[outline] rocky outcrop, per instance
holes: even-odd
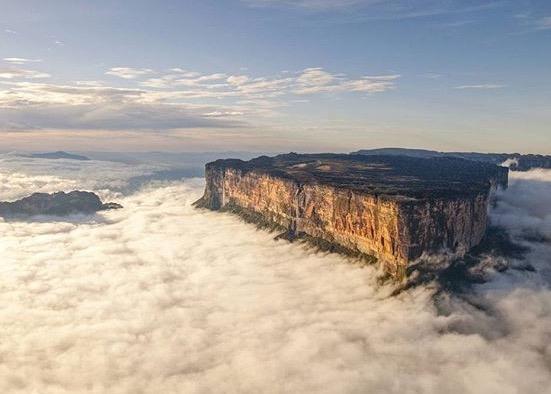
[[[437,253],[444,249],[456,254],[463,254],[481,241],[486,230],[488,202],[493,188],[506,185],[507,169],[488,164],[449,158],[422,159],[409,157],[337,155],[304,155],[290,154],[273,157],[262,157],[246,162],[239,160],[220,160],[207,164],[205,194],[195,205],[215,210],[229,210],[279,226],[293,236],[302,236],[336,245],[346,250],[376,257],[390,274],[396,277],[404,277],[408,264],[424,254]]]
[[[28,197],[12,202],[0,202],[0,216],[5,217],[42,215],[63,216],[80,213],[85,214],[89,214],[104,210],[122,208],[122,206],[116,203],[103,203],[97,195],[91,192],[79,191],[72,191],[68,193],[60,192],[50,194],[44,193],[35,193]]]

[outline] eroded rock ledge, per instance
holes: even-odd
[[[461,256],[480,242],[486,232],[488,206],[491,192],[498,187],[506,187],[508,169],[494,165],[454,158],[420,158],[396,156],[374,156],[327,154],[306,155],[293,153],[274,157],[263,156],[246,162],[233,159],[215,161],[206,165],[206,187],[204,196],[196,202],[197,206],[217,210],[230,210],[255,221],[270,223],[284,230],[292,237],[302,236],[334,245],[343,250],[376,257],[390,274],[397,278],[404,277],[408,264],[425,254],[433,254],[445,250]]]

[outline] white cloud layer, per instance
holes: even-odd
[[[334,75],[327,72],[320,68],[310,68],[305,70],[297,79],[297,86],[294,92],[298,94],[332,93],[337,92],[352,92],[379,93],[394,89],[396,80],[401,76],[399,75],[365,76],[360,79],[353,80],[345,78],[341,75]]]
[[[122,193],[131,186],[132,180],[138,177],[149,176],[156,172],[170,169],[174,165],[150,161],[146,163],[134,161],[130,163],[94,160],[90,161],[77,161],[64,159],[48,160],[32,158],[23,153],[11,152],[13,153],[0,154],[0,201],[11,201],[22,198],[33,192],[51,193],[57,191],[70,191],[79,188],[87,190],[93,190],[105,199],[111,199],[121,197]]]
[[[470,296],[479,309],[461,300],[451,301],[451,313],[440,316],[432,302],[432,288],[420,287],[390,298],[390,287],[377,287],[374,267],[359,268],[336,255],[315,254],[301,246],[273,240],[273,235],[259,231],[230,215],[196,210],[189,204],[202,194],[202,179],[149,185],[134,194],[116,195],[125,208],[89,218],[74,218],[68,221],[0,222],[1,285],[0,366],[0,391],[7,393],[50,392],[234,393],[287,392],[351,393],[357,392],[462,393],[544,393],[551,385],[551,306],[551,292],[543,271],[496,274],[491,282],[475,288]],[[72,188],[88,175],[106,173],[107,162],[72,163],[69,171],[57,162],[3,158],[0,201],[14,188],[20,194],[47,187]],[[551,212],[548,200],[551,172],[542,172],[535,181],[533,172],[514,179],[495,215],[507,226],[517,226],[514,220],[502,220],[507,215],[545,219]],[[550,244],[536,244],[528,259],[539,270],[549,265]],[[135,170],[122,166],[113,171],[123,184]],[[542,189],[532,189],[533,182],[542,182]],[[51,178],[39,180],[46,170]]]
[[[31,59],[15,57],[9,57],[2,59],[6,62],[10,64],[19,65],[30,63],[34,63],[41,62],[43,61],[40,59]]]
[[[396,81],[401,75],[366,76],[355,79],[343,74],[333,74],[321,68],[308,68],[296,73],[283,73],[279,75],[268,77],[255,77],[247,75],[230,75],[219,73],[203,75],[199,73],[176,69],[167,74],[161,74],[140,83],[142,87],[158,89],[170,89],[183,98],[237,98],[253,100],[271,99],[292,94],[340,93],[349,92],[378,93],[394,89]]]
[[[0,93],[0,126],[9,130],[58,129],[81,130],[152,130],[181,129],[193,127],[229,127],[238,124],[231,119],[221,120],[211,120],[208,114],[218,110],[229,114],[240,110],[222,105],[201,105],[181,102],[170,93],[161,93],[132,88],[118,88],[103,86],[89,86],[81,84],[71,85],[62,85],[28,82],[16,82]]]
[[[359,94],[380,93],[394,89],[399,75],[366,76],[355,78],[342,74],[334,74],[319,68],[310,68],[294,73],[283,73],[273,76],[234,75],[223,73],[206,74],[175,68],[165,73],[141,68],[115,67],[105,73],[125,79],[124,86],[111,86],[103,81],[77,81],[73,83],[45,83],[29,80],[50,77],[45,73],[36,71],[13,68],[0,69],[0,78],[9,80],[0,85],[0,130],[16,131],[49,130],[135,130],[158,131],[193,128],[217,128],[246,126],[278,114],[276,109],[285,107],[296,95],[335,94]]]
[[[518,236],[527,235],[539,235],[544,237],[551,241],[551,204],[547,198],[542,198],[542,196],[551,196],[551,171],[543,169],[535,169],[528,172],[520,172],[514,173],[514,177],[508,190],[500,196],[500,204],[494,213],[494,218],[497,223],[510,229],[515,232]]]
[[[23,69],[17,68],[0,68],[0,79],[37,79],[48,78],[51,76],[46,73],[34,70]]]
[[[135,79],[142,76],[153,73],[151,69],[143,68],[119,67],[114,67],[107,71],[106,74],[118,77],[125,79]]]

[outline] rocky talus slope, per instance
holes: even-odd
[[[206,193],[195,205],[214,210],[230,210],[255,221],[274,225],[285,231],[292,237],[303,237],[336,246],[336,249],[376,257],[390,274],[397,278],[403,277],[409,264],[424,254],[438,253],[443,250],[462,255],[480,242],[486,231],[489,199],[493,189],[507,186],[507,169],[490,164],[451,158],[416,158],[412,157],[321,154],[315,155],[288,154],[274,157],[262,157],[245,162],[240,160],[219,160],[206,165]]]

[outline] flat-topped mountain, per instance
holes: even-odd
[[[123,208],[118,203],[102,203],[101,199],[94,193],[82,191],[72,191],[68,193],[62,192],[58,192],[50,194],[44,193],[35,193],[28,197],[12,202],[0,202],[0,216],[6,217],[43,215],[62,216],[81,213],[86,214],[91,214],[103,210]]]
[[[274,223],[293,237],[303,237],[335,245],[337,249],[377,257],[388,271],[396,277],[402,277],[409,263],[424,254],[437,253],[444,249],[462,255],[481,241],[486,230],[488,205],[491,191],[501,186],[506,188],[508,169],[491,164],[454,158],[420,158],[405,156],[377,156],[330,154],[291,154],[272,157],[263,156],[249,161],[231,159],[215,161],[206,165],[206,189],[204,195],[195,205],[215,210],[229,210],[260,222]]]
[[[84,161],[88,161],[91,159],[85,156],[73,154],[62,151],[55,151],[57,152],[35,153],[28,155],[28,156],[33,158],[52,159],[56,160],[59,159],[66,159]]]
[[[397,148],[380,148],[378,149],[367,149],[354,152],[351,154],[374,155],[390,155],[409,156],[422,158],[445,157],[452,157],[485,162],[496,164],[500,164],[507,161],[510,169],[514,171],[527,171],[533,168],[551,168],[551,156],[547,155],[511,153],[489,153],[467,152],[443,152],[421,149]]]
[[[432,198],[449,196],[453,197],[475,194],[488,188],[488,180],[495,185],[507,186],[508,169],[494,165],[448,157],[434,158],[430,160],[405,156],[373,156],[338,154],[298,154],[293,153],[272,157],[264,156],[248,161],[234,159],[220,160],[207,164],[207,167],[228,167],[239,169],[244,172],[253,171],[290,179],[302,183],[317,183],[330,185],[397,199],[412,198]]]

